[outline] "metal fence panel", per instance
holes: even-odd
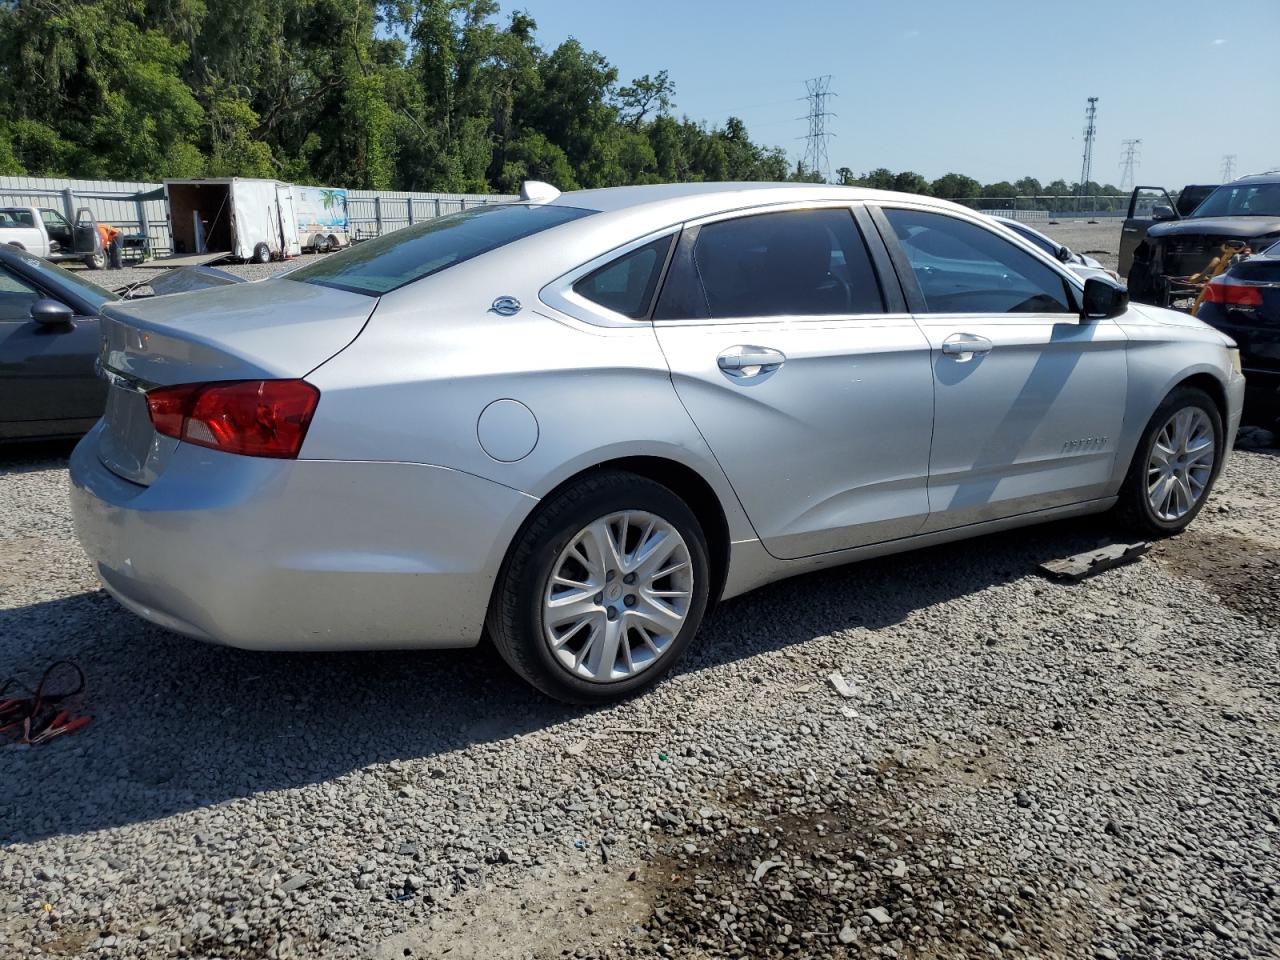
[[[158,189],[162,184],[156,183],[0,176],[0,206],[32,206],[56,209],[72,221],[79,207],[88,207],[99,222],[111,224],[129,233],[147,233],[153,252],[168,253],[172,247],[165,201],[134,201],[132,196]],[[348,194],[348,213],[352,237],[373,236],[479,204],[505,202],[518,199],[509,195],[491,195],[350,190]]]

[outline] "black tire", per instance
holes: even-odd
[[[1209,498],[1221,468],[1224,451],[1224,430],[1220,411],[1207,393],[1195,387],[1183,386],[1174,389],[1157,408],[1142,435],[1121,488],[1115,514],[1128,529],[1146,538],[1157,539],[1178,534],[1193,521]],[[1147,466],[1159,431],[1176,412],[1187,407],[1197,407],[1208,416],[1214,432],[1215,458],[1208,482],[1201,496],[1188,512],[1176,520],[1164,520],[1157,515],[1147,497]]]
[[[106,265],[106,256],[102,253],[95,253],[85,257],[83,261],[87,268],[94,270],[98,270],[103,269]]]
[[[573,704],[594,704],[620,700],[656,683],[678,662],[695,635],[706,611],[710,579],[709,551],[702,528],[690,508],[669,488],[646,478],[619,471],[607,471],[585,477],[544,501],[518,534],[507,555],[496,582],[486,621],[488,634],[503,659],[519,676],[550,697]],[[593,682],[574,675],[557,660],[543,639],[542,602],[555,561],[574,535],[597,519],[625,510],[641,510],[657,515],[676,528],[685,541],[693,567],[693,587],[685,622],[660,660],[634,677],[609,683]]]
[[[318,234],[313,237],[311,246],[314,252],[318,254],[328,253],[330,249],[328,240],[324,235]]]
[[[327,239],[328,244],[327,251],[331,252],[339,250],[341,247],[338,239],[336,235],[329,235]]]
[[[269,247],[264,243],[260,243],[255,246],[252,259],[254,263],[263,264],[269,263],[271,259],[271,255]]]

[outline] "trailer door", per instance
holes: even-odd
[[[276,184],[276,192],[282,249],[285,256],[298,256],[301,252],[301,248],[297,225],[297,217],[294,206],[293,195],[293,187],[288,184]]]

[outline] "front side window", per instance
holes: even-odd
[[[6,269],[0,267],[0,321],[23,321],[30,320],[30,309],[41,296],[38,290]]]
[[[520,239],[589,215],[595,211],[557,205],[494,204],[432,219],[353,246],[288,274],[287,279],[332,287],[366,295],[378,296]]]
[[[1057,272],[993,231],[947,215],[920,211],[888,208],[883,213],[901,243],[930,313],[1072,313],[1066,282]]]
[[[883,313],[885,307],[867,249],[848,208],[835,208],[759,214],[702,225],[685,233],[655,314],[656,319],[710,318],[717,319],[781,316],[843,316]]]
[[[572,288],[577,294],[607,309],[633,319],[643,319],[647,316],[673,237],[668,236],[644,245],[619,257],[577,281]]]
[[[69,228],[70,225],[62,214],[54,210],[46,208],[41,208],[40,213],[42,220],[47,228],[62,229]]]

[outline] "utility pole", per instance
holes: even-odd
[[[824,182],[830,182],[830,171],[827,146],[828,138],[832,135],[826,132],[826,118],[836,116],[827,110],[827,98],[834,95],[830,90],[832,75],[826,75],[805,81],[809,106],[807,117],[808,125],[804,163],[810,172],[819,174]]]
[[[1233,154],[1227,154],[1222,157],[1221,178],[1222,183],[1227,183],[1234,179],[1234,173],[1237,155]]]
[[[1078,190],[1078,196],[1084,196],[1091,178],[1093,155],[1093,147],[1096,134],[1096,118],[1098,97],[1088,97],[1086,111],[1086,123],[1084,131],[1084,144],[1081,175]]]
[[[1132,191],[1135,185],[1135,171],[1140,162],[1140,151],[1141,139],[1127,139],[1122,142],[1121,178],[1119,186],[1122,191]]]

